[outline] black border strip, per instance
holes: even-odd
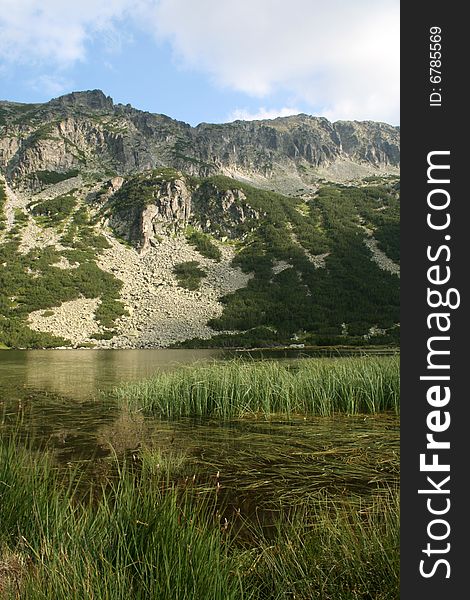
[[[470,437],[469,394],[466,388],[465,374],[470,371],[470,353],[467,349],[468,266],[470,227],[466,217],[470,203],[470,192],[464,184],[469,169],[467,121],[464,106],[468,76],[466,41],[468,37],[468,26],[458,3],[431,0],[423,4],[401,3],[401,274],[401,376],[401,600],[455,598],[466,597],[469,551],[467,541],[470,531],[466,510],[470,503],[467,479]],[[449,403],[439,408],[441,423],[447,411],[451,420],[449,428],[435,435],[435,439],[450,442],[450,449],[438,450],[438,462],[450,465],[450,472],[420,472],[420,454],[426,453],[426,463],[430,462],[435,451],[426,449],[426,434],[430,432],[426,417],[434,409],[427,400],[427,391],[431,385],[449,385],[451,396]],[[449,365],[451,369],[429,369],[427,344],[431,335],[436,335],[436,320],[431,321],[433,327],[428,329],[427,318],[431,312],[449,312],[451,325],[449,331],[440,335],[450,337],[448,341],[434,341],[434,348],[450,350],[450,355],[439,355],[434,362]],[[446,230],[433,230],[427,225],[428,195],[433,188],[446,190],[451,198],[448,209],[436,212],[434,217],[443,219],[447,210],[452,221]],[[460,307],[430,309],[427,299],[427,287],[446,291],[450,286],[460,293]],[[428,153],[433,151],[450,151],[449,155],[436,155],[435,162],[450,163],[449,183],[430,184],[427,179]],[[430,83],[431,27],[441,27],[441,83]],[[444,274],[448,265],[451,275],[448,284],[431,285],[428,280],[428,268],[437,264]],[[431,476],[437,486],[450,493],[418,494],[419,489],[434,489],[426,477]],[[426,255],[428,245],[434,257],[439,246],[449,246],[450,260],[444,248],[433,263]],[[429,104],[432,88],[442,94],[441,106]],[[419,380],[422,375],[449,375],[450,381]],[[429,513],[428,499],[433,510],[443,510],[448,507],[447,497],[450,501],[449,510],[441,516]],[[433,198],[444,201],[447,195],[439,192]],[[430,525],[434,518],[447,521],[450,529],[443,522]],[[430,540],[428,527],[433,534],[443,540]],[[422,569],[429,577],[420,574],[420,563],[423,559]],[[429,543],[433,552],[423,553]],[[444,171],[436,171],[444,181]],[[448,483],[441,483],[449,475]]]

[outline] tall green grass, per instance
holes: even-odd
[[[136,383],[126,384],[114,390],[114,396],[134,409],[145,410],[165,417],[174,418],[185,416],[215,416],[226,419],[251,414],[271,415],[280,413],[285,414],[332,415],[336,413],[356,414],[389,411],[399,412],[399,357],[355,357],[328,360],[322,359],[305,359],[292,364],[270,361],[255,362],[231,361],[185,367],[175,371],[158,373],[150,379]]]
[[[0,445],[0,596],[5,599],[112,600],[279,600],[290,597],[300,600],[344,600],[398,600],[398,549],[399,533],[398,494],[393,491],[365,505],[343,499],[341,504],[321,498],[300,504],[296,511],[282,515],[267,529],[252,521],[248,525],[250,536],[239,536],[239,530],[228,521],[222,524],[213,495],[200,492],[197,487],[182,491],[157,475],[151,463],[135,469],[125,464],[117,467],[117,476],[105,478],[87,492],[77,472],[64,473],[58,470],[49,457],[24,451],[11,441],[1,440]]]
[[[261,538],[256,557],[249,571],[249,587],[257,590],[259,598],[277,600],[292,598],[299,600],[360,600],[390,600],[399,598],[399,574],[400,570],[399,551],[400,539],[399,516],[399,497],[397,492],[390,490],[385,496],[378,497],[372,505],[352,507],[332,501],[307,505],[299,510],[285,523],[277,522],[274,536]]]
[[[212,514],[207,499],[194,504],[187,495],[182,494],[145,469],[140,474],[132,473],[128,467],[122,465],[116,478],[105,480],[87,495],[74,475],[60,475],[54,468],[50,459],[20,451],[11,443],[1,443],[0,450],[0,564],[0,586],[6,598],[80,600],[154,599],[158,600],[193,599],[221,600],[250,597],[242,594],[238,576],[228,555],[228,544],[224,543],[222,530]]]

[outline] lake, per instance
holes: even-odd
[[[216,350],[61,350],[0,351],[0,411],[4,433],[14,430],[33,447],[51,449],[61,465],[109,458],[115,453],[119,456],[131,455],[148,444],[163,454],[188,458],[203,478],[220,471],[225,489],[231,489],[272,498],[297,490],[303,494],[322,490],[340,494],[346,491],[362,495],[398,482],[399,421],[396,415],[370,415],[296,418],[234,419],[229,421],[182,419],[178,421],[167,421],[129,412],[120,407],[109,392],[119,383],[148,377],[157,371],[203,361],[221,360],[234,354]]]

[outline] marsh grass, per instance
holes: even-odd
[[[280,435],[278,426],[274,436],[269,436],[269,432],[250,434],[245,431],[239,443],[217,444],[215,436],[210,447],[204,449],[204,456],[195,460],[200,473],[214,473],[220,469],[221,494],[230,502],[235,501],[239,503],[256,499],[256,504],[269,507],[281,503],[285,506],[292,506],[324,493],[337,497],[346,496],[369,497],[376,492],[398,484],[400,462],[398,424],[390,418],[388,425],[380,426],[374,434],[374,428],[365,424],[368,430],[361,431],[358,423],[351,423],[351,427],[343,429],[331,422],[331,431],[328,435],[328,424],[309,423],[307,435],[301,437],[302,425],[285,426],[285,435]],[[344,420],[359,420],[361,417],[345,417]]]
[[[399,547],[400,539],[399,516],[399,497],[396,490],[389,490],[387,494],[377,497],[372,504],[352,506],[325,499],[301,506],[286,522],[278,522],[273,535],[269,538],[261,536],[248,575],[251,587],[257,590],[260,598],[279,600],[289,597],[304,600],[372,599],[376,600],[399,599]]]
[[[196,505],[188,495],[166,485],[148,468],[137,474],[124,463],[118,467],[118,476],[102,482],[97,494],[92,491],[86,496],[80,488],[77,473],[65,474],[58,472],[50,458],[22,451],[13,443],[1,443],[0,491],[0,546],[2,553],[0,564],[11,565],[8,575],[4,575],[3,586],[14,598],[16,593],[11,584],[13,580],[21,590],[20,598],[31,599],[65,598],[70,599],[175,599],[182,598],[221,599],[244,598],[238,578],[228,557],[228,545],[212,512],[209,497],[205,495]],[[13,570],[12,556],[21,556],[23,562],[29,562],[29,568],[22,571],[18,582],[18,569]]]
[[[142,410],[169,418],[188,416],[199,417],[212,416],[224,419],[249,415],[269,416],[275,414],[299,414],[329,416],[339,413],[355,414],[391,411],[399,413],[399,357],[355,357],[328,360],[322,359],[304,359],[291,364],[272,361],[248,361],[236,360],[181,368],[175,371],[158,373],[151,379],[118,387],[113,392],[116,398],[133,409]]]
[[[382,358],[312,359],[287,363],[234,361],[186,368],[161,374],[144,384],[121,387],[115,394],[127,404],[130,390],[137,389],[141,395],[134,399],[133,409],[149,408],[149,400],[156,397],[171,418],[186,414],[204,418],[183,418],[180,422],[150,419],[135,411],[140,434],[103,459],[61,464],[48,452],[33,451],[26,436],[0,436],[0,597],[7,599],[136,600],[285,600],[399,600],[398,437],[398,358]],[[147,420],[158,427],[153,438],[145,434]],[[245,415],[262,415],[261,419],[244,419]],[[289,414],[289,418],[276,419],[277,414]]]
[[[60,471],[49,456],[22,449],[14,440],[1,440],[0,445],[0,587],[3,598],[123,600],[151,598],[157,600],[239,600],[246,599],[267,600],[294,597],[301,600],[330,599],[367,599],[394,600],[398,598],[398,494],[393,489],[365,503],[332,500],[322,496],[302,502],[285,515],[281,510],[269,529],[252,518],[247,525],[251,531],[249,538],[237,538],[237,529],[230,520],[221,519],[216,494],[201,493],[197,485],[187,488],[170,485],[168,478],[159,476],[152,457],[144,455],[139,469],[128,463],[116,463],[115,474],[84,495],[78,470]]]

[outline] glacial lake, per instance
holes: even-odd
[[[399,417],[390,414],[324,417],[255,419],[234,419],[225,423],[214,419],[167,421],[129,412],[118,405],[112,395],[112,388],[122,382],[143,379],[160,370],[173,369],[196,362],[219,360],[234,356],[233,352],[213,350],[21,350],[0,352],[0,433],[5,436],[16,430],[16,436],[34,449],[48,448],[62,465],[96,463],[116,456],[131,456],[143,446],[150,445],[163,454],[184,456],[194,464],[194,471],[206,479],[219,471],[225,490],[236,492],[238,501],[253,502],[252,496],[274,499],[296,490],[327,491],[334,494],[368,495],[381,488],[397,485],[399,476]]]

